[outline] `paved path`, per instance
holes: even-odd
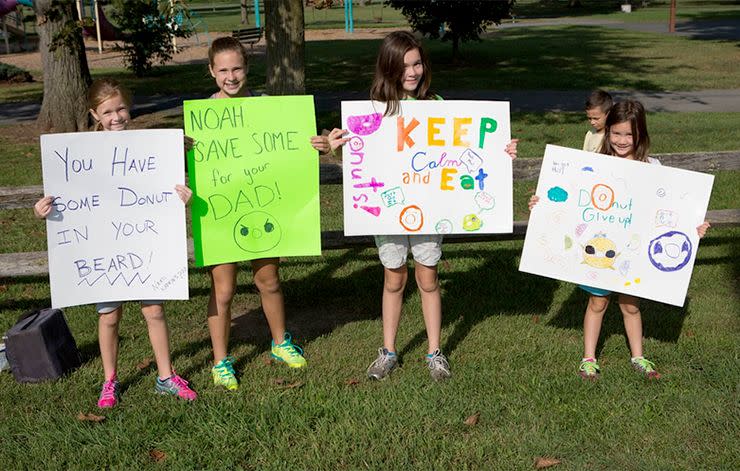
[[[648,111],[659,112],[740,112],[740,89],[732,90],[711,90],[680,92],[634,92],[620,91],[612,92],[616,99],[632,98],[642,101]],[[585,98],[590,91],[524,90],[505,91],[493,90],[473,90],[469,91],[453,90],[447,91],[443,90],[439,93],[447,99],[462,99],[510,101],[512,111],[582,111]],[[160,111],[171,110],[173,114],[181,113],[182,100],[201,98],[203,96],[186,96],[182,97],[160,96],[143,97],[139,96],[134,98],[134,115],[138,116]],[[0,125],[15,124],[36,120],[41,105],[37,102],[23,102],[21,103],[0,103]],[[317,111],[339,110],[341,100],[367,100],[367,92],[362,92],[320,92],[315,95]]]

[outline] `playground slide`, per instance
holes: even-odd
[[[101,39],[105,41],[113,41],[121,38],[120,31],[108,21],[102,8],[98,8],[99,16]],[[95,39],[97,35],[95,26],[84,28],[84,34]]]

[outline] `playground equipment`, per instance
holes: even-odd
[[[0,0],[0,18],[2,18],[2,35],[4,40],[6,53],[10,53],[9,35],[12,34],[23,38],[23,49],[27,49],[27,34],[23,20],[22,15],[18,9],[18,6],[34,7],[32,0]]]
[[[89,37],[96,36],[98,44],[98,52],[102,54],[103,48],[103,41],[111,41],[121,39],[121,34],[108,20],[103,10],[98,3],[98,0],[89,0],[86,2],[83,0],[76,0],[76,6],[80,20],[90,17],[94,23],[94,27],[87,26],[83,28],[83,34]],[[87,13],[89,7],[89,16]]]

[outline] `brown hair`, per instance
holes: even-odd
[[[608,114],[610,110],[613,105],[613,99],[609,93],[601,89],[597,89],[592,92],[588,97],[585,103],[585,109],[586,111],[590,109],[599,108],[603,113]]]
[[[218,37],[213,41],[208,51],[209,66],[214,67],[214,59],[217,54],[228,51],[233,51],[241,54],[244,61],[245,69],[248,69],[248,53],[247,51],[239,40],[230,36]]]
[[[634,100],[626,100],[617,103],[612,107],[607,117],[605,128],[605,135],[602,146],[600,150],[601,154],[615,155],[615,152],[610,143],[610,131],[611,127],[619,123],[630,122],[633,139],[633,152],[635,160],[647,162],[650,140],[646,123],[646,114],[643,106],[641,102]]]
[[[379,49],[373,82],[371,87],[370,96],[371,100],[386,102],[385,117],[397,114],[401,108],[399,102],[406,93],[403,88],[402,81],[405,67],[404,60],[405,53],[418,48],[424,70],[422,78],[414,93],[414,98],[423,100],[436,98],[434,94],[429,90],[431,81],[431,72],[430,63],[420,41],[412,34],[406,31],[397,31],[389,34],[384,38]]]
[[[94,80],[87,91],[87,105],[89,110],[96,110],[100,104],[116,96],[120,96],[129,109],[132,105],[132,97],[130,91],[116,80],[111,78],[103,78]],[[101,123],[97,121],[92,129],[96,131],[103,129]]]

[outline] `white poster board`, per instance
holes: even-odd
[[[47,237],[52,307],[60,307],[108,301],[188,299],[187,253],[184,205],[175,191],[175,185],[184,183],[183,131],[170,129],[109,132],[91,132],[41,135],[44,194],[55,197],[52,212],[47,218]]]
[[[362,101],[342,102],[342,122],[350,137],[343,150],[344,230],[345,235],[486,233],[510,233],[513,228],[512,163],[505,149],[510,140],[509,102],[427,100],[423,101],[401,101],[399,115],[384,117],[385,103]]]
[[[696,227],[703,223],[708,204],[714,177],[706,174],[547,145],[536,192],[540,200],[531,213],[519,269],[525,272],[659,301],[678,306],[683,306],[699,242]]]

